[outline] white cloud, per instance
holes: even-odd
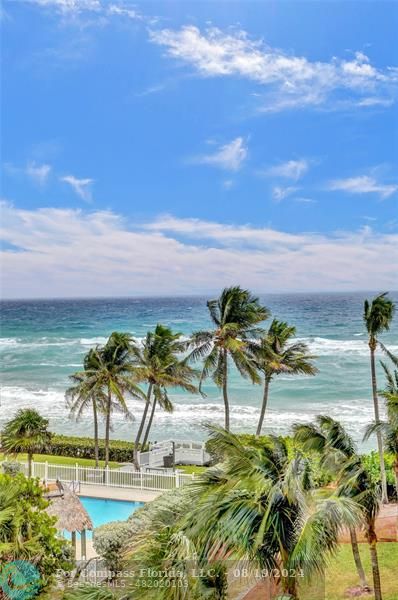
[[[26,168],[26,174],[32,179],[41,185],[45,184],[51,171],[51,166],[47,164],[38,165],[34,162],[29,162]]]
[[[272,189],[272,198],[277,202],[281,201],[285,199],[289,196],[296,192],[299,188],[292,186],[285,187],[279,186],[274,186]]]
[[[398,79],[397,69],[391,68],[380,70],[370,64],[369,58],[364,54],[359,52],[350,60],[333,58],[329,62],[311,61],[302,56],[296,56],[266,45],[262,41],[250,39],[245,31],[224,32],[214,27],[201,32],[196,26],[184,26],[180,30],[164,29],[150,32],[150,38],[153,42],[166,48],[168,55],[190,65],[203,77],[222,77],[233,76],[247,79],[261,86],[261,111],[278,111],[295,107],[316,106],[320,107],[329,102],[332,108],[346,107],[348,103],[358,106],[358,101],[368,98],[371,93],[372,103],[366,102],[363,106],[386,103],[396,95]]]
[[[309,167],[309,162],[305,159],[301,159],[297,160],[291,160],[272,167],[266,170],[264,174],[268,176],[275,177],[281,177],[291,179],[297,181],[308,171]]]
[[[197,157],[193,159],[193,162],[212,165],[227,170],[236,171],[240,169],[247,156],[248,152],[247,145],[242,137],[238,137],[226,144],[221,146],[213,153]]]
[[[99,22],[103,24],[107,16],[125,17],[132,20],[139,21],[147,21],[151,24],[158,22],[156,17],[147,17],[140,13],[129,1],[125,2],[120,2],[116,1],[111,3],[107,0],[26,0],[30,3],[41,7],[54,9],[56,12],[74,17],[87,13],[100,15],[103,19]]]
[[[226,285],[237,283],[258,291],[271,291],[368,289],[370,280],[375,288],[392,289],[396,284],[395,272],[390,266],[398,261],[398,234],[377,234],[368,227],[356,232],[340,232],[329,235],[308,233],[293,234],[249,225],[238,226],[197,220],[162,217],[141,227],[128,225],[120,216],[111,212],[47,208],[26,211],[6,204],[2,208],[1,239],[19,249],[4,251],[2,257],[2,275],[7,283],[2,289],[6,297],[63,296],[86,296],[197,293],[216,291]]]
[[[79,13],[85,11],[99,11],[101,8],[101,2],[98,0],[28,0],[29,3],[34,4],[45,7],[55,8],[64,13]]]
[[[91,193],[91,186],[94,181],[93,179],[87,178],[83,179],[79,179],[72,175],[68,175],[60,178],[60,180],[69,184],[73,189],[76,194],[81,197],[84,201],[88,202],[91,201],[92,196]]]
[[[398,184],[387,184],[379,182],[373,177],[366,175],[343,179],[338,179],[330,181],[328,187],[329,190],[334,190],[343,191],[354,194],[375,193],[381,197],[386,198],[398,191]]]

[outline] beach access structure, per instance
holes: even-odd
[[[211,459],[210,455],[206,450],[205,442],[199,442],[183,440],[167,440],[165,441],[150,443],[148,451],[138,452],[138,460],[141,468],[170,468],[176,465],[191,465],[204,466],[209,464]]]

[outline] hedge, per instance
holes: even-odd
[[[94,439],[89,437],[79,437],[51,434],[51,440],[44,448],[40,449],[40,452],[57,456],[80,458],[95,459],[95,454]],[[134,443],[120,440],[110,440],[109,455],[110,461],[119,462],[131,462],[133,458]],[[99,460],[105,460],[105,443],[104,439],[99,439]],[[16,452],[25,452],[24,448],[19,449],[15,447]]]
[[[59,435],[53,435],[50,443],[46,448],[46,453],[52,454],[58,456],[64,456],[93,459],[95,458],[94,447],[94,439],[89,437],[78,437]],[[109,452],[111,461],[120,462],[132,462],[133,454],[134,443],[120,440],[110,440]],[[104,439],[99,439],[99,460],[105,460],[105,443]]]

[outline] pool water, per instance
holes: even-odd
[[[92,520],[94,529],[111,521],[124,521],[139,508],[143,506],[145,503],[126,501],[80,496],[80,500]],[[92,539],[92,532],[88,531],[87,534],[88,539]],[[70,534],[64,536],[70,539]]]
[[[125,520],[137,509],[143,506],[143,502],[136,502],[107,499],[80,496],[80,499],[84,507],[87,511],[93,523],[94,528],[95,528],[111,521]]]

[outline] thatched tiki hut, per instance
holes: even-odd
[[[75,559],[76,557],[76,532],[81,533],[81,558],[86,559],[86,530],[93,530],[93,524],[88,514],[77,495],[70,490],[65,488],[62,495],[57,496],[50,499],[50,504],[47,510],[48,514],[57,518],[56,526],[59,530],[71,532],[72,545],[74,549]]]

